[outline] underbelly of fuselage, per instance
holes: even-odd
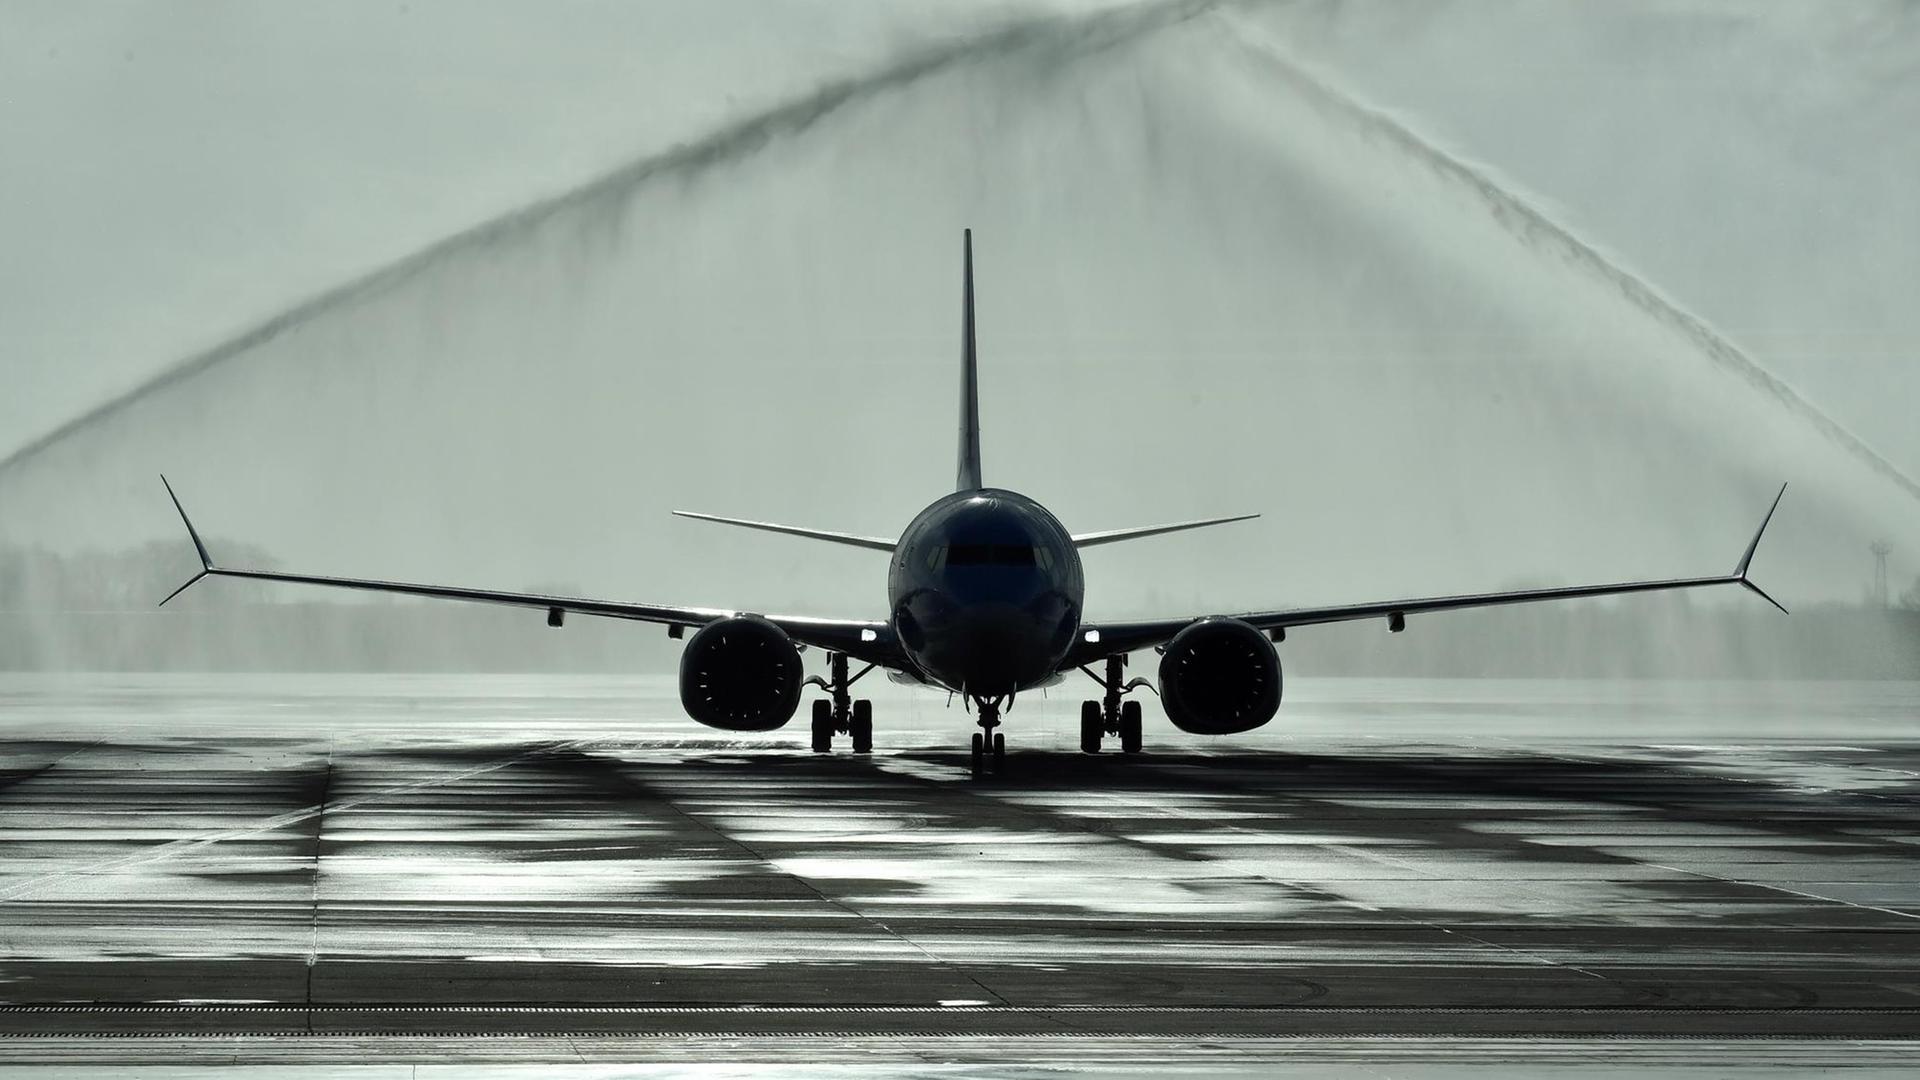
[[[958,604],[943,596],[922,594],[895,605],[895,628],[909,655],[931,681],[974,696],[996,697],[1043,684],[1054,675],[1071,645],[1077,626],[1077,607],[1059,596],[1025,604],[991,602]]]

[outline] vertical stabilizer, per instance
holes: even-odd
[[[979,438],[979,425],[971,229],[963,231],[963,305],[962,376],[957,487],[958,492],[982,488]]]

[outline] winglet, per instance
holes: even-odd
[[[163,606],[215,570],[207,548],[188,517],[177,496],[163,474],[161,479],[189,534],[201,564],[200,572],[161,601],[159,606]]]
[[[1749,579],[1750,565],[1766,528],[1784,495],[1787,485],[1783,483],[1780,490],[1760,525],[1739,561],[1732,576],[1739,584],[1766,600],[1785,614],[1787,609]]]

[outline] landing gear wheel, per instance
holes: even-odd
[[[812,750],[816,753],[830,753],[832,748],[832,739],[835,727],[832,706],[829,701],[823,699],[812,702],[811,722]]]
[[[983,743],[983,734],[975,732],[971,738],[971,775],[977,779],[983,775],[984,766]]]
[[[1083,753],[1096,754],[1100,752],[1104,731],[1104,724],[1099,701],[1086,700],[1082,703],[1080,717],[1080,748]]]
[[[999,775],[1005,775],[1005,741],[1004,734],[996,732],[992,737],[991,767],[994,774]]]
[[[1119,729],[1122,753],[1127,754],[1138,754],[1142,748],[1142,707],[1138,701],[1127,701],[1122,704],[1120,714]]]
[[[870,754],[872,749],[872,708],[870,700],[858,699],[853,702],[850,732],[853,752],[857,754]]]

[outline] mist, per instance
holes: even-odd
[[[1713,82],[1714,108],[1641,115],[1646,142],[1623,124],[1581,146],[1579,185],[1556,191],[1554,161],[1501,159],[1489,99],[1545,130],[1551,110],[1480,68],[1471,94],[1446,76],[1468,37],[1521,56],[1542,37],[1525,7],[1181,3],[995,9],[933,35],[877,30],[878,12],[841,16],[826,32],[862,41],[857,58],[812,66],[698,129],[646,118],[634,148],[539,195],[500,203],[412,247],[249,311],[208,309],[191,347],[123,368],[131,377],[0,441],[0,543],[38,551],[141,550],[165,579],[186,579],[194,559],[155,475],[166,471],[222,561],[261,560],[314,572],[571,592],[613,598],[871,618],[881,609],[884,563],[876,555],[668,518],[675,507],[888,536],[951,481],[957,375],[960,229],[975,229],[985,479],[1041,499],[1075,530],[1257,511],[1259,521],[1088,552],[1089,617],[1210,612],[1730,570],[1781,481],[1791,485],[1753,571],[1790,609],[1860,599],[1871,540],[1915,536],[1920,443],[1902,440],[1913,365],[1821,369],[1779,344],[1844,327],[1868,354],[1903,358],[1916,330],[1904,307],[1862,298],[1911,290],[1915,265],[1883,245],[1850,270],[1834,252],[1862,233],[1912,237],[1913,210],[1862,180],[1853,216],[1820,242],[1710,258],[1707,240],[1738,225],[1602,197],[1672,172],[1645,155],[1709,124],[1742,163],[1789,161],[1844,113],[1875,176],[1915,139],[1856,114],[1912,101],[1911,79],[1874,63],[1856,15],[1820,23],[1813,7],[1566,10],[1597,44],[1580,77],[1600,86]],[[1712,653],[1712,673],[1778,671],[1780,654],[1737,646],[1757,599],[1729,590],[1690,601],[1710,617],[1688,620],[1643,600],[1580,606],[1563,636],[1569,654],[1594,653],[1593,633]],[[1789,38],[1829,49],[1806,60],[1824,105],[1744,127],[1720,122],[1774,72],[1742,61]],[[1830,171],[1754,167],[1762,209],[1832,220]],[[1509,656],[1538,637],[1540,615],[1414,620]],[[508,617],[453,610],[421,633],[475,644],[419,661],[456,666]],[[187,612],[308,597],[209,582],[175,602]],[[1307,648],[1324,671],[1379,650],[1351,628]],[[1915,40],[1914,20],[1888,7],[1871,40]],[[676,12],[674,33],[716,39],[727,23]],[[1799,330],[1742,336],[1756,307]],[[160,665],[208,662],[136,647]],[[669,111],[654,98],[605,108]]]

